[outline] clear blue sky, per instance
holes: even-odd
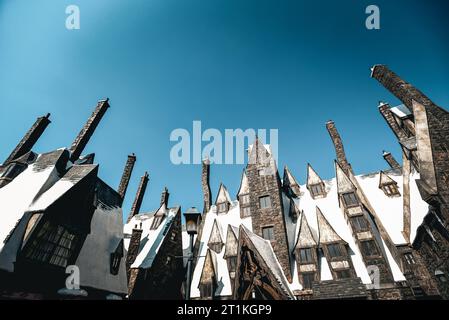
[[[162,188],[167,185],[171,193],[170,204],[181,204],[184,209],[193,206],[202,207],[199,165],[171,165],[169,155],[173,143],[169,141],[170,132],[177,128],[191,129],[193,120],[201,120],[204,128],[268,128],[279,128],[279,168],[287,164],[302,184],[306,174],[306,163],[310,162],[324,179],[333,176],[334,150],[325,128],[325,122],[333,118],[342,136],[349,159],[357,173],[376,171],[386,167],[380,151],[387,149],[400,159],[398,144],[377,110],[378,100],[384,100],[396,105],[397,100],[369,76],[369,66],[384,63],[426,93],[439,105],[449,108],[449,7],[446,1],[354,1],[178,0],[46,0],[0,0],[0,162],[6,157],[37,117],[50,111],[52,123],[33,150],[43,152],[70,145],[99,99],[109,96],[111,106],[84,153],[95,152],[101,177],[112,186],[118,185],[127,154],[134,151],[138,158],[124,208],[127,215],[140,177],[146,169],[150,172],[150,182],[142,210],[152,210],[158,205]],[[216,165],[211,168],[213,198],[222,181],[234,197],[238,189],[242,165]],[[376,3],[381,9],[381,31],[368,31],[365,27],[365,7]],[[81,30],[69,31],[65,28],[65,7],[70,4],[77,4],[81,11]]]

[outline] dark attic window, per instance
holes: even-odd
[[[393,183],[389,184],[386,184],[381,186],[381,187],[383,191],[386,195],[391,197],[394,196],[399,196],[401,195],[398,189],[397,184]]]
[[[46,221],[38,231],[36,235],[28,247],[25,251],[25,256],[26,258],[43,262],[62,267],[66,267],[74,252],[77,240],[77,236],[62,226],[50,223],[50,221]]]
[[[305,264],[313,263],[314,262],[312,248],[304,248],[299,250],[300,262],[300,263]]]
[[[351,277],[351,274],[349,269],[343,269],[339,270],[336,270],[335,272],[337,279],[347,279]]]
[[[328,244],[327,246],[327,249],[331,258],[338,258],[343,256],[340,244],[336,243],[332,244]]]
[[[320,183],[318,184],[314,184],[309,186],[309,189],[312,195],[312,197],[315,197],[324,195],[324,189],[322,184]]]
[[[312,289],[313,282],[315,279],[315,273],[303,273],[302,276],[302,283],[303,289],[309,290]]]
[[[412,253],[405,253],[404,255],[405,261],[408,263],[406,264],[412,265],[416,263],[416,262]]]
[[[200,283],[199,287],[200,295],[202,299],[212,299],[214,296],[214,287],[212,281],[208,281],[206,282]]]
[[[367,231],[369,230],[369,226],[367,221],[364,216],[358,216],[351,218],[351,219],[353,223],[352,225],[353,225],[356,232],[362,232]]]
[[[274,240],[274,229],[271,225],[270,227],[263,227],[262,230],[262,237],[267,240]]]
[[[164,215],[159,215],[161,216],[155,216],[153,220],[152,224],[150,228],[152,230],[156,230],[161,224],[164,218]]]
[[[355,193],[354,192],[350,192],[342,195],[343,197],[344,202],[346,207],[353,207],[359,205],[358,199]]]
[[[362,247],[362,251],[365,256],[379,256],[379,251],[377,246],[374,240],[370,240],[366,241],[362,241],[361,243]]]
[[[218,213],[224,213],[228,211],[228,204],[225,202],[217,204],[217,209]]]
[[[259,198],[259,202],[261,210],[262,209],[267,208],[271,208],[271,201],[270,196],[263,196]]]

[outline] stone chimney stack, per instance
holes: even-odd
[[[385,160],[389,165],[392,169],[397,169],[401,168],[400,164],[399,164],[390,152],[384,151],[383,152],[383,157]]]
[[[380,102],[379,103],[379,111],[393,132],[397,137],[399,140],[403,140],[407,139],[407,137],[403,129],[400,127],[395,119],[393,114],[390,109],[390,105],[388,103]]]
[[[371,77],[376,79],[378,81],[388,90],[404,103],[404,104],[413,114],[413,105],[412,100],[418,101],[424,105],[433,105],[433,102],[429,98],[416,88],[402,79],[385,65],[376,65],[371,68]]]
[[[164,187],[164,189],[161,195],[160,206],[161,206],[165,203],[166,206],[168,206],[169,195],[170,195],[168,191],[167,187]]]
[[[131,218],[139,213],[144,196],[149,179],[149,175],[146,171],[143,176],[141,178],[139,185],[134,202],[133,203],[131,210],[128,217],[128,223],[131,219]]]
[[[329,133],[335,148],[336,153],[337,161],[345,173],[348,174],[348,172],[352,172],[352,170],[351,166],[347,160],[344,149],[342,141],[340,136],[333,121],[329,120],[326,124],[326,127]]]
[[[108,102],[109,99],[99,101],[96,108],[72,144],[71,149],[70,147],[71,156],[70,160],[73,162],[77,160],[83,151],[94,132],[99,123],[104,115],[106,111],[110,106]]]
[[[212,201],[210,185],[210,163],[209,159],[206,159],[202,161],[202,177],[201,175],[202,187],[204,204],[203,213],[205,213],[209,211],[211,206]]]
[[[126,193],[132,173],[136,159],[136,157],[134,153],[133,153],[129,155],[123,172],[119,186],[117,191],[121,197],[123,203]]]
[[[49,112],[47,115],[38,118],[22,139],[9,156],[4,162],[3,165],[5,165],[16,159],[20,157],[31,150],[34,145],[38,140],[48,125],[51,121],[49,120],[50,114]]]

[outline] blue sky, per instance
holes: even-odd
[[[127,216],[140,177],[146,169],[150,172],[150,181],[142,210],[151,210],[158,206],[162,187],[167,186],[171,192],[170,203],[182,205],[183,209],[193,206],[202,207],[200,165],[173,165],[170,161],[170,133],[178,127],[192,131],[192,121],[201,119],[203,129],[254,128],[279,129],[279,168],[287,164],[300,182],[304,182],[308,161],[324,179],[333,176],[334,149],[325,128],[325,122],[333,118],[343,138],[348,157],[357,173],[376,171],[386,167],[380,151],[389,149],[399,160],[400,151],[392,134],[376,108],[380,99],[397,105],[397,100],[370,76],[369,66],[379,63],[385,64],[419,88],[439,105],[449,108],[449,7],[446,1],[354,1],[181,0],[69,0],[0,0],[0,158],[4,160],[38,116],[50,112],[52,122],[33,150],[43,152],[70,145],[99,99],[109,96],[111,106],[84,153],[95,152],[101,177],[112,186],[118,185],[127,154],[135,152],[138,158],[124,208]],[[211,167],[211,184],[214,198],[221,181],[236,195],[243,165],[216,165]],[[68,31],[65,27],[65,7],[70,4],[78,5],[81,12],[81,30]],[[370,4],[379,5],[381,12],[381,30],[366,30],[364,9]]]

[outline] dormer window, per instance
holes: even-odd
[[[239,195],[239,200],[241,205],[245,205],[250,203],[250,196],[249,194]]]
[[[222,203],[217,204],[217,212],[220,213],[224,213],[228,211],[228,203],[224,202]]]
[[[367,231],[369,230],[369,226],[367,221],[364,216],[360,215],[361,216],[356,216],[351,218],[351,219],[353,223],[352,225],[353,225],[356,232],[362,232]]]
[[[250,207],[242,207],[241,210],[241,214],[242,218],[248,217],[251,216],[251,212]]]
[[[381,188],[385,194],[386,195],[390,197],[395,196],[399,196],[401,195],[398,189],[398,187],[396,183],[389,183],[391,184],[386,184],[381,186]]]
[[[303,264],[309,264],[314,263],[314,260],[312,248],[301,248],[303,249],[299,249],[299,253],[300,263]]]
[[[203,299],[212,299],[214,296],[214,286],[212,281],[208,281],[206,282],[200,283],[199,288],[200,293],[200,297]]]
[[[324,187],[322,183],[317,183],[319,184],[315,184],[308,186],[309,190],[311,193],[312,197],[317,197],[326,195],[325,194],[325,192]]]
[[[340,244],[336,243],[332,244],[328,244],[327,247],[328,252],[331,259],[341,258],[343,256]]]
[[[348,192],[350,193],[345,193],[342,195],[344,203],[346,207],[351,207],[358,206],[359,204],[358,198],[354,192]]]
[[[301,277],[302,279],[302,283],[303,289],[308,290],[312,289],[313,283],[314,280],[315,282],[315,273],[313,272],[309,272],[307,273],[302,273]]]

